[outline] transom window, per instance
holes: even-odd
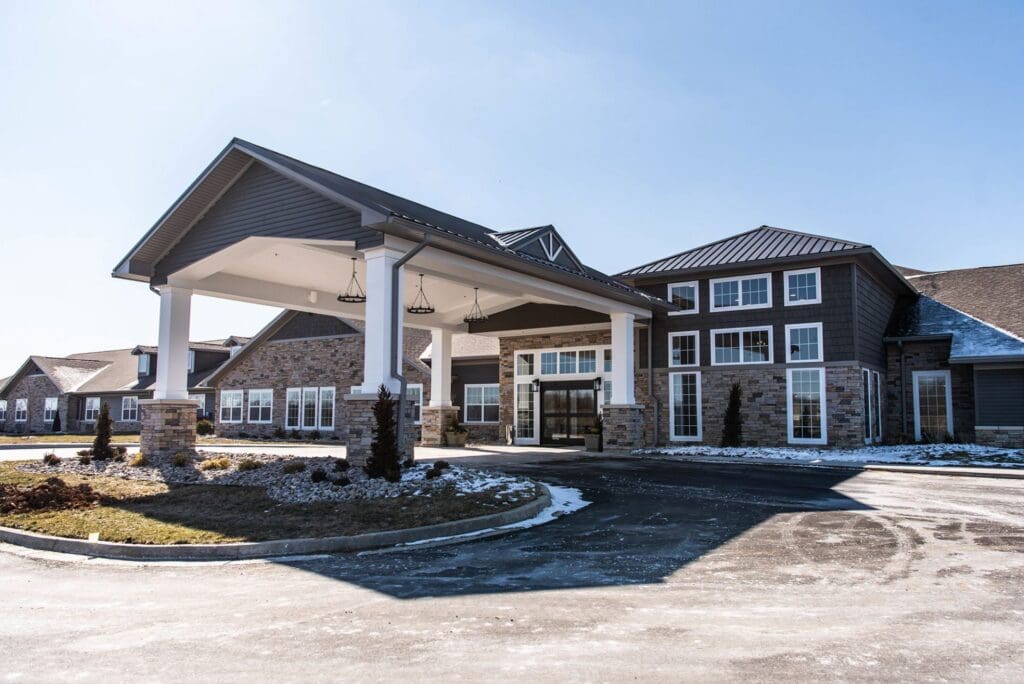
[[[248,422],[256,424],[264,424],[272,422],[273,393],[271,389],[248,390]]]
[[[577,372],[577,352],[571,351],[569,352],[559,352],[559,374],[573,374]]]
[[[772,341],[772,327],[766,327],[711,330],[713,350],[712,359],[712,365],[761,364],[773,362]]]
[[[765,308],[771,308],[771,274],[761,274],[734,278],[714,279],[710,281],[711,293],[711,311]]]
[[[693,314],[699,312],[699,305],[698,298],[699,288],[697,280],[691,282],[668,284],[668,297],[669,301],[679,307],[680,311],[672,312],[673,315]]]
[[[100,411],[100,399],[97,397],[90,397],[85,399],[85,405],[83,417],[83,421],[90,422],[96,421]]]
[[[669,334],[669,366],[675,367],[684,366],[694,366],[699,365],[699,336],[697,331],[690,332],[678,332]]]
[[[822,323],[812,323],[810,324],[792,324],[785,327],[787,339],[786,344],[787,362],[810,362],[815,361],[819,362],[823,360],[822,347]]]
[[[523,353],[516,356],[516,375],[530,376],[534,374],[534,353]]]
[[[122,398],[121,421],[138,421],[138,398],[135,396],[126,396]]]
[[[670,373],[670,419],[671,439],[678,441],[700,441],[702,437],[701,384],[701,372],[686,372],[684,373]]]
[[[51,423],[55,420],[58,410],[58,397],[49,397],[44,399],[44,422]]]
[[[558,352],[543,352],[541,355],[541,375],[558,374]]]
[[[788,437],[791,444],[827,444],[825,401],[825,370],[820,367],[810,369],[791,369],[787,370],[788,418]]]
[[[807,269],[784,272],[784,305],[791,306],[821,303],[820,278],[820,268]]]
[[[221,423],[241,423],[243,420],[243,390],[223,390],[221,394],[220,419]]]
[[[465,389],[464,421],[468,423],[489,423],[498,421],[499,411],[499,384],[466,384]]]

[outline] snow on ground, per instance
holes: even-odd
[[[905,464],[933,466],[1020,467],[1024,466],[1024,449],[1008,449],[970,444],[910,444],[906,445],[874,446],[852,449],[826,449],[786,447],[743,447],[735,448],[700,446],[685,446],[635,450],[635,455],[667,455],[685,457],[715,457],[798,462],[806,463],[863,464]]]

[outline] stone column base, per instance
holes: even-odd
[[[139,404],[141,425],[140,440],[140,451],[147,455],[157,457],[173,455],[181,451],[193,451],[196,442],[197,402],[190,400],[141,400]]]
[[[421,445],[435,447],[446,445],[445,433],[453,418],[457,418],[461,407],[453,406],[423,406],[422,411],[422,428]]]
[[[603,407],[603,445],[606,450],[629,450],[643,446],[644,427],[643,422],[643,405],[636,404],[628,405],[618,405],[610,404]]]
[[[372,453],[371,450],[376,424],[373,413],[373,406],[377,399],[375,394],[344,394],[342,408],[344,422],[343,435],[346,445],[346,459],[352,466],[363,467]],[[404,425],[405,438],[401,443],[403,460],[413,458],[417,430],[411,404],[407,403]],[[395,399],[396,412],[399,403]]]
[[[1024,427],[1011,426],[1007,427],[997,427],[975,426],[975,439],[976,443],[983,445],[993,446],[1001,448],[1024,448]]]

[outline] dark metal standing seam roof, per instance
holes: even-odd
[[[618,276],[634,276],[708,267],[769,259],[829,253],[868,247],[863,244],[767,226],[762,226],[753,230],[714,242],[619,273]]]

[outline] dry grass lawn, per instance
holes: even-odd
[[[104,503],[89,509],[38,512],[23,514],[0,514],[0,525],[63,537],[84,538],[97,531],[103,541],[151,544],[222,543],[309,537],[348,535],[420,526],[484,515],[523,505],[527,499],[506,503],[496,501],[488,494],[455,495],[454,491],[432,497],[400,497],[392,499],[310,504],[282,504],[268,497],[261,488],[206,485],[176,486],[106,477],[60,474],[61,479],[72,486],[84,482],[105,496]],[[47,476],[20,472],[15,469],[16,462],[0,463],[0,483],[30,485],[45,480]]]

